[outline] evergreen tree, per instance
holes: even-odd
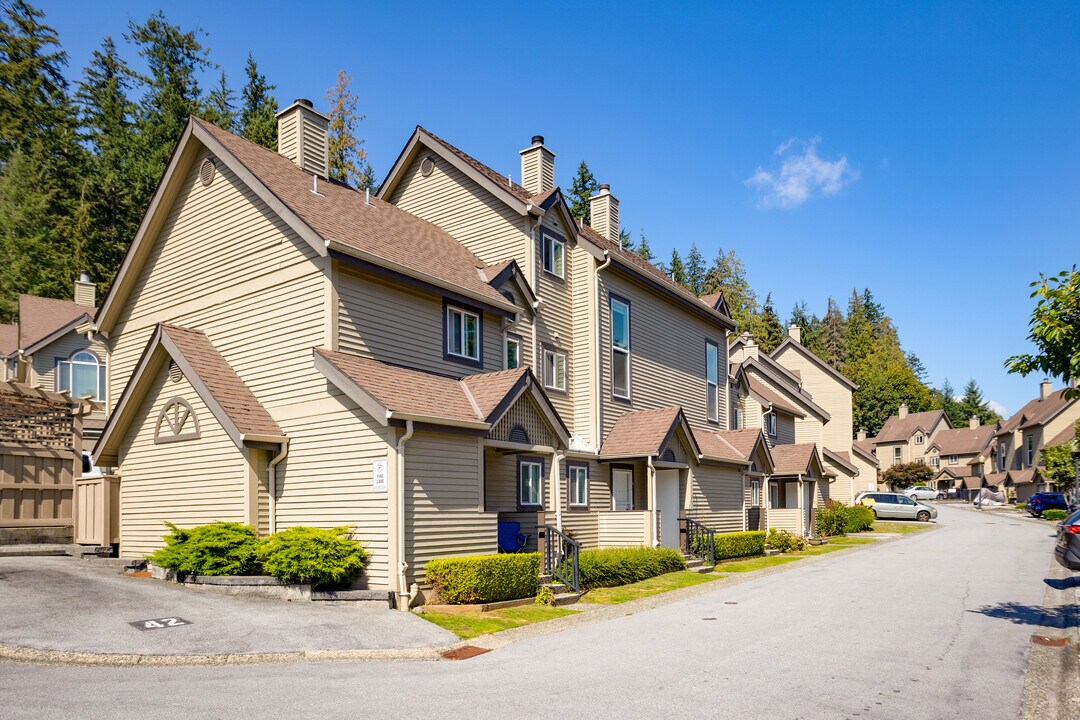
[[[246,82],[241,93],[241,106],[239,120],[239,134],[252,142],[272,150],[277,151],[277,102],[272,93],[276,86],[268,83],[265,76],[259,72],[254,56],[249,52],[245,68]]]
[[[859,386],[853,394],[853,405],[854,427],[864,428],[872,435],[876,435],[888,417],[896,413],[900,405],[906,403],[910,412],[921,412],[931,408],[931,398],[929,389],[917,379],[908,364],[907,359],[895,339],[894,331],[874,341],[869,352],[858,362],[846,365],[843,372]]]
[[[200,112],[202,96],[197,75],[210,66],[206,51],[198,39],[196,31],[186,31],[168,21],[159,10],[142,24],[131,23],[126,39],[135,44],[150,73],[141,78],[143,93],[136,110],[137,146],[136,158],[139,162],[132,167],[133,191],[140,207],[146,207],[159,181],[190,116]]]
[[[590,224],[589,198],[597,193],[599,186],[595,178],[584,160],[578,166],[577,172],[572,182],[568,195],[570,212],[572,216],[587,225]]]
[[[925,383],[928,377],[928,372],[920,358],[913,352],[908,352],[906,356],[908,364],[914,374],[919,380],[921,382]]]
[[[687,258],[685,268],[686,268],[687,284],[688,288],[697,295],[703,294],[706,282],[706,275],[707,271],[704,258],[696,246],[696,243],[692,243]]]
[[[620,246],[625,250],[631,252],[635,252],[635,246],[630,232],[625,228],[620,228]]]
[[[757,296],[750,286],[745,274],[745,266],[734,250],[724,251],[721,247],[712,266],[705,275],[701,294],[723,293],[733,319],[740,329],[749,329],[752,321],[758,310]]]
[[[821,320],[815,315],[810,315],[806,301],[799,301],[793,308],[788,323],[788,327],[794,325],[800,327],[800,343],[810,351],[821,356]]]
[[[837,302],[831,296],[828,300],[827,312],[822,321],[821,332],[821,351],[818,355],[835,369],[841,371],[848,357],[847,340],[847,324]]]
[[[653,262],[655,258],[648,243],[646,235],[642,229],[641,231],[635,252],[643,259],[649,262]]]
[[[79,108],[84,141],[92,151],[89,160],[90,171],[87,175],[80,204],[81,222],[88,229],[79,235],[87,240],[87,256],[84,268],[107,291],[137,230],[143,209],[129,189],[129,176],[132,172],[136,140],[133,119],[135,107],[128,95],[133,74],[118,54],[113,38],[105,38],[100,49],[94,52],[79,84],[76,99]]]
[[[202,117],[216,125],[231,132],[236,129],[237,115],[235,103],[236,94],[228,86],[224,69],[221,69],[218,84],[208,94],[202,110]]]
[[[968,420],[963,411],[961,405],[956,399],[956,392],[950,381],[946,377],[940,390],[931,389],[931,408],[943,410],[954,427],[963,427],[967,425]]]
[[[849,300],[847,316],[847,356],[845,360],[845,364],[854,364],[865,358],[872,350],[876,331],[863,297],[855,290]]]
[[[359,124],[366,116],[357,112],[358,99],[351,89],[352,78],[342,69],[338,74],[335,86],[327,91],[326,98],[329,104],[329,175],[331,179],[349,184],[359,189],[374,189],[373,170],[367,160],[367,153],[363,146],[364,141],[357,136]]]
[[[673,249],[670,264],[666,269],[667,274],[671,277],[673,281],[687,287],[687,276],[685,267],[677,249]]]
[[[763,352],[770,353],[782,342],[785,336],[785,332],[772,303],[771,293],[769,293],[762,307],[761,312],[756,315],[751,323],[751,333]]]
[[[970,379],[965,387],[963,396],[958,404],[964,419],[961,423],[966,424],[972,415],[976,415],[982,425],[993,425],[1001,420],[1000,415],[989,407],[982,394],[981,389],[975,379]]]

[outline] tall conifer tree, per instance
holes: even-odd
[[[245,68],[246,82],[241,92],[241,106],[239,120],[239,134],[247,139],[271,150],[277,150],[277,124],[276,115],[278,108],[273,92],[276,86],[268,83],[266,77],[259,71],[253,54],[249,52]]]

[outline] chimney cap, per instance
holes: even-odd
[[[294,104],[298,104],[304,106],[308,108],[313,108],[313,103],[310,99],[302,98],[298,98],[294,100]]]
[[[531,139],[531,145],[543,145],[545,140],[543,135],[534,135]]]
[[[289,105],[278,112],[275,116],[279,119],[297,107],[302,107],[308,112],[329,121],[329,117],[315,109],[311,100],[304,98],[298,98]]]
[[[607,183],[603,183],[599,185],[599,190],[601,193],[606,192],[610,192],[610,185]]]
[[[80,271],[79,280],[80,282],[87,283],[91,282],[89,273],[85,270]]]

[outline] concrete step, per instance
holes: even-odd
[[[698,558],[686,558],[686,565],[687,569],[694,569],[703,566],[704,562]]]
[[[711,573],[713,570],[713,566],[702,565],[686,568],[689,570],[701,574]]]
[[[568,586],[563,583],[548,582],[542,585],[542,587],[548,588],[556,595],[566,592],[568,590]]]
[[[538,582],[540,585],[544,585],[548,584],[552,582],[553,578],[550,574],[543,574],[538,577]]]
[[[323,602],[332,601],[340,602],[369,603],[377,604],[381,606],[390,606],[392,602],[392,592],[385,590],[358,590],[316,591],[312,591],[310,600]]]
[[[574,604],[580,599],[580,593],[570,592],[555,594],[553,604],[558,607]]]
[[[0,557],[21,557],[60,556],[70,555],[83,546],[76,546],[61,544],[18,544],[16,545],[0,545]]]

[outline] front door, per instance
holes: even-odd
[[[680,515],[679,488],[680,470],[656,470],[656,491],[657,509],[660,514],[660,545],[669,548],[679,548],[679,519]]]
[[[611,472],[612,482],[612,510],[619,511],[629,511],[633,509],[633,474],[631,470],[619,468],[612,468]]]
[[[803,508],[805,535],[812,535],[814,530],[813,523],[813,511],[815,494],[814,489],[814,484],[811,480],[804,483],[804,499]]]

